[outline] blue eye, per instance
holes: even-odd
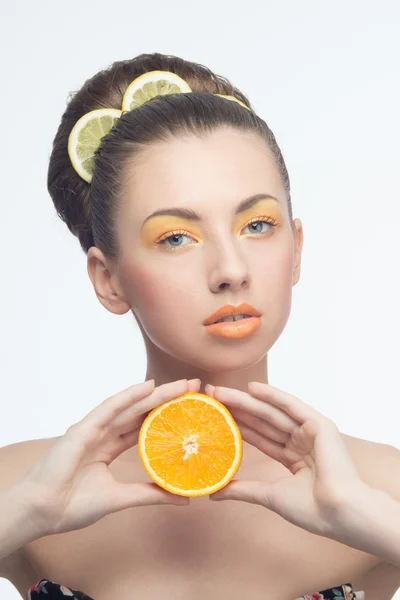
[[[188,244],[169,245],[166,243],[171,240],[175,242],[179,242],[179,238],[186,237],[193,239],[187,232],[183,230],[174,231],[157,242],[155,243],[158,245],[162,245],[169,249],[175,249],[183,247]],[[267,219],[261,219],[259,218],[249,222],[244,228],[249,227],[255,225],[261,224],[265,224],[269,225],[266,231],[254,231],[250,232],[257,237],[259,237],[264,235],[269,232],[269,230],[277,225],[276,221],[270,217],[265,218]]]
[[[171,234],[157,242],[155,243],[158,245],[163,245],[169,249],[173,249],[183,247],[182,245],[175,245],[169,246],[166,242],[175,238],[174,242],[175,241],[177,241],[176,238],[188,237],[192,237],[188,235],[186,235],[186,232],[182,231],[176,231]]]
[[[247,224],[246,227],[250,227],[250,226],[262,224],[267,223],[269,226],[270,224],[263,220],[256,220],[258,221],[254,221]],[[266,233],[266,231],[254,231],[254,230],[250,232],[257,235],[258,235]],[[267,230],[268,232],[269,228],[267,228]]]

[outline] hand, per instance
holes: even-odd
[[[120,483],[114,477],[109,466],[120,454],[137,444],[140,428],[149,411],[167,401],[189,391],[199,391],[200,385],[199,380],[188,381],[184,379],[155,387],[154,380],[134,385],[106,399],[81,420],[69,427],[64,435],[60,436],[31,468],[21,482],[21,486],[29,493],[29,497],[34,499],[36,516],[46,534],[60,533],[83,528],[94,523],[108,514],[132,507],[163,504],[188,505],[190,499],[167,492],[155,483]]]
[[[210,496],[211,500],[234,499],[261,505],[275,512],[288,521],[312,533],[329,537],[335,526],[338,513],[349,494],[364,485],[348,452],[337,426],[330,420],[296,397],[268,384],[252,382],[247,385],[249,393],[225,387],[207,385],[204,392],[227,406],[239,427],[244,440],[286,467],[291,473],[272,482],[233,480],[227,486]]]

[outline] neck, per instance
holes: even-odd
[[[151,341],[147,335],[142,331],[146,348],[147,362],[147,368],[145,380],[154,379],[156,387],[160,385],[185,378],[188,379],[201,378],[200,392],[205,394],[205,387],[207,383],[217,386],[227,387],[241,391],[248,392],[248,383],[253,380],[262,383],[268,383],[267,354],[257,363],[253,363],[246,367],[237,368],[233,365],[230,369],[210,371],[202,368],[199,364],[195,365],[182,361],[163,351]],[[266,455],[249,443],[243,440],[244,452],[241,471],[250,469],[261,462],[265,463]],[[241,362],[244,357],[240,356]]]
[[[179,360],[172,356],[168,355],[150,342],[146,341],[147,359],[147,365],[146,380],[154,379],[156,386],[186,378],[186,379],[201,378],[201,387],[200,392],[205,394],[205,386],[207,383],[217,386],[223,386],[247,392],[249,381],[257,381],[263,383],[268,383],[267,364],[267,354],[258,363],[239,369],[232,368],[231,370],[217,371],[213,371],[202,369],[201,366],[196,366]]]

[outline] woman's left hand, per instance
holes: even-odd
[[[213,500],[234,499],[261,505],[275,512],[288,521],[312,533],[334,538],[341,510],[351,495],[365,486],[359,475],[336,424],[296,397],[268,384],[252,381],[248,386],[249,393],[225,387],[207,385],[205,392],[227,406],[239,427],[244,440],[286,467],[291,473],[272,482],[235,480],[209,497]]]

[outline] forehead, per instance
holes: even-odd
[[[173,138],[167,142],[152,145],[141,152],[127,168],[125,172],[121,210],[122,224],[128,218],[132,226],[132,218],[140,228],[147,215],[158,209],[172,207],[190,207],[207,217],[211,209],[232,210],[241,199],[260,192],[270,194],[278,199],[285,206],[285,190],[274,157],[260,136],[253,133],[222,128],[199,137],[193,135]]]

